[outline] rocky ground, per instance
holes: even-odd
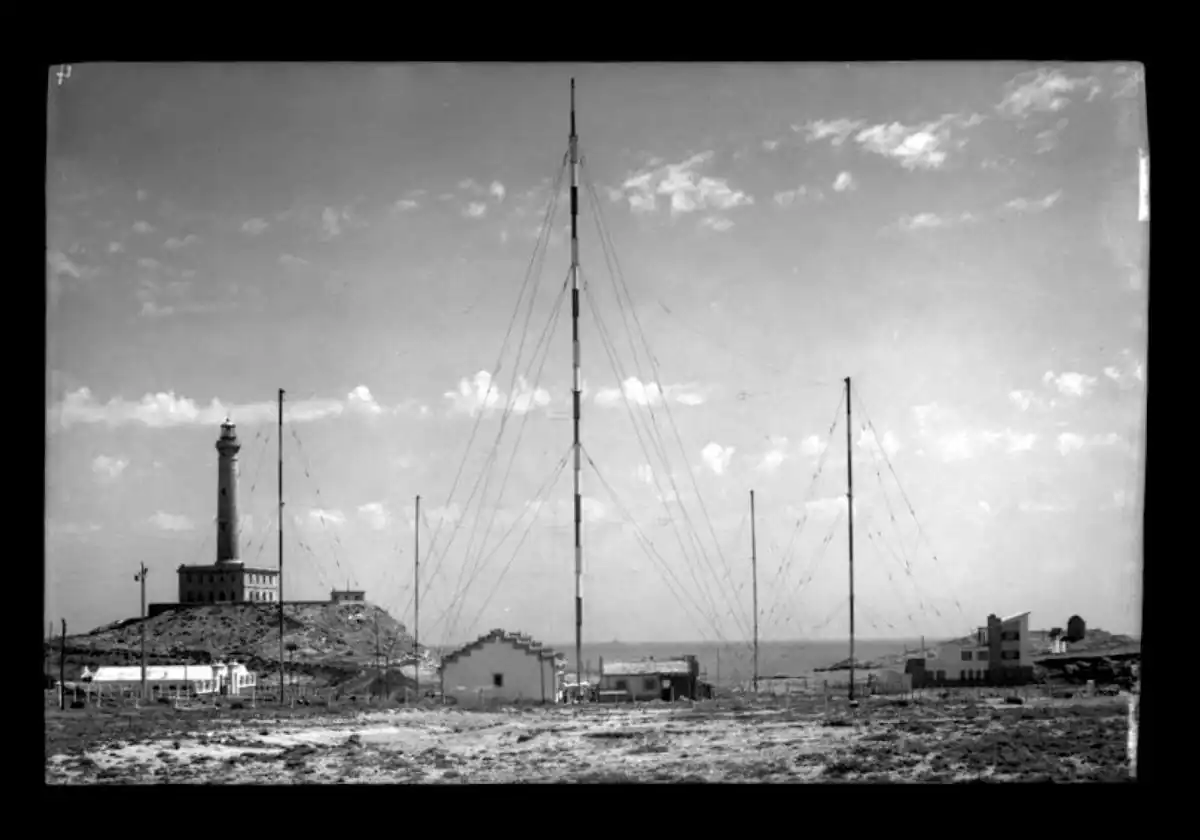
[[[788,782],[1120,781],[1129,779],[1126,698],[1105,698],[1086,701],[1045,701],[1022,705],[965,702],[915,703],[872,701],[854,710],[740,704],[736,701],[596,707],[553,707],[474,712],[440,708],[388,710],[352,715],[279,715],[265,710],[224,718],[159,710],[116,714],[99,710],[47,711],[46,783],[275,783]]]

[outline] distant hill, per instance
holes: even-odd
[[[369,603],[287,605],[284,617],[284,663],[295,663],[296,671],[333,686],[356,679],[375,667],[377,647],[391,650],[391,660],[397,667],[402,660],[410,661],[413,640],[406,627],[381,608]],[[199,663],[240,658],[253,670],[268,674],[279,670],[279,622],[277,605],[242,604],[223,606],[201,606],[167,612],[146,620],[147,664]],[[87,634],[66,637],[66,652],[68,680],[77,675],[83,666],[137,664],[140,660],[141,620],[128,619],[101,626]],[[406,682],[397,669],[391,684],[398,689]],[[54,642],[52,657],[57,662],[59,644]],[[294,652],[285,648],[295,644]]]

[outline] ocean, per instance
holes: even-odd
[[[646,658],[667,659],[686,654],[697,656],[704,679],[715,685],[728,686],[748,682],[753,674],[753,658],[750,643],[733,645],[708,642],[612,642],[608,643],[585,643],[582,650],[586,673],[596,675],[601,657],[607,662],[636,660]],[[815,668],[831,665],[849,657],[849,640],[822,640],[818,641],[764,641],[759,643],[759,678],[779,676],[798,676],[812,673]],[[860,662],[919,648],[921,641],[917,639],[855,639],[855,658]],[[549,646],[567,656],[567,672],[575,671],[574,641]],[[844,680],[846,675],[840,674],[838,678]]]

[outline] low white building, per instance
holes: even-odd
[[[146,667],[146,686],[152,696],[187,696],[211,694],[223,694],[238,695],[256,686],[256,675],[241,663],[215,663],[211,665],[155,665]],[[120,694],[127,690],[140,691],[142,676],[141,666],[101,666],[93,671],[85,667],[79,681],[104,694]]]
[[[556,653],[526,635],[495,629],[443,657],[441,667],[442,692],[445,697],[452,698],[460,705],[472,705],[489,701],[510,702],[520,701],[553,702],[559,691],[559,673],[556,663]]]
[[[924,665],[925,673],[938,682],[979,682],[996,678],[996,671],[1012,674],[1031,671],[1033,663],[1029,632],[1029,611],[1001,618],[989,615],[988,626],[979,628],[974,636],[968,639],[941,643],[931,655],[927,654]]]

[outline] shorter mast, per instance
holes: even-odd
[[[849,553],[849,594],[850,640],[849,700],[852,705],[855,701],[855,623],[854,600],[854,553],[853,530],[853,493],[852,448],[851,399],[851,377],[845,377],[846,391],[847,445],[847,472],[848,486],[847,490]]]
[[[414,618],[413,641],[414,669],[414,686],[415,702],[420,703],[420,679],[419,628],[419,538],[420,508],[420,495],[416,495],[415,499],[414,520]]]
[[[759,670],[758,629],[758,603],[757,580],[755,516],[754,490],[750,490],[751,543],[752,553],[751,551],[753,603],[753,689],[756,696],[758,692]]]

